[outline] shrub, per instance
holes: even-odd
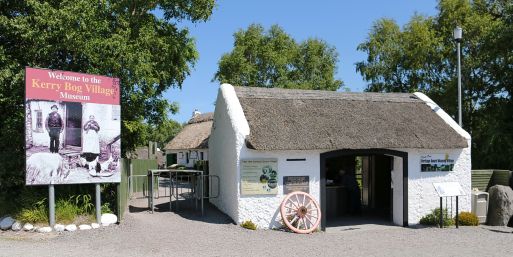
[[[479,221],[478,217],[474,214],[469,212],[461,212],[459,215],[458,220],[458,224],[462,226],[477,226],[479,225]]]
[[[34,224],[41,223],[47,223],[49,222],[48,217],[48,212],[47,207],[46,198],[43,199],[35,203],[32,208],[25,208],[20,211],[16,218],[16,219],[26,223],[26,222]]]
[[[420,224],[430,226],[435,226],[439,225],[440,219],[440,208],[435,208],[431,213],[426,215],[421,218],[420,223]],[[443,214],[443,225],[444,227],[448,227],[454,225],[454,219],[448,215],[447,209],[443,209],[442,216]]]
[[[252,230],[256,230],[257,228],[256,224],[255,224],[250,220],[246,220],[248,221],[244,221],[240,226],[244,228]]]

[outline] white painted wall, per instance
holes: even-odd
[[[240,152],[246,137],[249,133],[249,126],[245,117],[240,103],[232,86],[228,84],[223,84],[220,88],[216,102],[216,106],[214,114],[214,120],[209,141],[209,166],[210,174],[219,176],[220,180],[219,197],[209,200],[218,208],[237,222],[239,209],[238,208],[240,194],[239,187],[240,176],[239,169]],[[214,184],[210,187],[215,191]]]
[[[282,201],[285,196],[283,193],[283,176],[309,176],[309,192],[320,205],[320,151],[257,151],[249,149],[244,146],[241,150],[240,159],[274,158],[278,159],[277,167],[278,175],[278,193],[274,195],[240,196],[239,203],[239,216],[236,222],[241,223],[246,220],[251,220],[260,228],[268,228],[281,227],[280,223],[281,217],[279,208]],[[304,161],[287,161],[286,158],[293,159],[307,159]],[[238,179],[238,188],[240,191],[240,179]]]
[[[460,211],[470,211],[471,205],[471,139],[470,135],[457,124],[449,115],[427,96],[421,93],[415,93],[415,95],[425,102],[432,110],[459,134],[467,140],[468,147],[463,149],[407,149],[399,150],[408,152],[408,167],[409,171],[408,188],[408,202],[409,206],[408,213],[408,224],[417,224],[422,216],[426,215],[433,209],[439,207],[439,198],[432,184],[435,182],[460,182],[466,195],[459,198],[459,205]],[[450,157],[455,159],[455,165],[453,172],[420,172],[420,156],[426,154],[449,154]]]

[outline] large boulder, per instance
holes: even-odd
[[[1,219],[0,224],[0,229],[3,230],[7,230],[11,229],[12,225],[16,222],[13,218],[9,217],[4,217],[6,218]]]
[[[513,215],[513,190],[508,186],[497,185],[490,187],[489,191],[489,205],[487,217],[487,224],[494,226],[506,226]]]

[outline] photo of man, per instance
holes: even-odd
[[[56,104],[51,106],[51,111],[48,115],[45,122],[45,127],[49,135],[50,139],[50,144],[49,148],[51,153],[58,153],[59,149],[60,141],[59,139],[61,134],[63,130],[63,122],[61,116],[58,112],[58,108]]]

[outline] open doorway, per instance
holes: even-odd
[[[66,118],[65,122],[66,126],[65,131],[65,145],[66,147],[70,146],[81,147],[82,143],[82,104],[74,102],[67,102],[65,106],[66,106]]]
[[[321,207],[323,214],[321,225],[323,229],[332,226],[337,226],[368,224],[385,224],[390,225],[395,224],[407,226],[407,153],[383,149],[374,149],[370,150],[342,150],[321,154]]]

